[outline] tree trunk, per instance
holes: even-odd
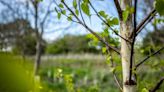
[[[129,82],[130,72],[130,60],[131,48],[131,44],[128,42],[122,39],[121,40],[121,56],[122,66],[123,80],[123,92],[135,92],[136,90],[136,85],[132,85],[129,83],[127,82]],[[127,39],[129,39],[129,35],[132,29],[131,22],[127,23],[127,24],[123,22],[120,23],[121,27],[121,36]]]
[[[36,53],[35,62],[34,71],[35,75],[38,75],[38,72],[41,60],[41,51],[42,49],[40,40],[38,41],[37,42],[36,49]]]
[[[131,49],[131,43],[128,42],[123,39],[121,39],[121,56],[122,66],[123,82],[123,92],[136,92],[136,84],[132,84],[128,82],[131,82],[129,81],[130,73],[130,65]],[[120,30],[121,36],[128,40],[131,40],[129,36],[130,36],[130,34],[133,30],[133,26],[132,15],[129,15],[129,16],[126,22],[125,21],[121,21],[120,24]],[[121,7],[124,11],[128,5],[129,6],[131,7],[132,3],[132,0],[121,0]]]
[[[36,35],[37,39],[36,37],[37,42],[36,47],[36,54],[34,68],[34,74],[37,75],[38,75],[39,65],[40,67],[41,55],[41,38],[38,27],[38,1],[32,1],[32,3],[34,7],[35,13],[35,17],[34,15],[35,21],[34,20],[35,25],[35,29]]]

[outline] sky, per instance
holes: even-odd
[[[88,34],[89,32],[82,26],[78,24],[67,21],[66,17],[64,16],[62,16],[60,20],[57,19],[57,15],[56,13],[52,13],[45,23],[47,25],[45,25],[43,38],[50,42],[58,38],[62,37],[66,34],[72,34],[77,35]],[[97,11],[103,10],[107,12],[106,13],[110,16],[114,17],[118,17],[115,6],[114,5],[113,0],[92,0],[93,4]],[[102,30],[101,20],[97,17],[93,15],[90,20],[84,13],[84,18],[86,22],[86,24],[96,32],[101,32]],[[47,6],[50,4],[48,3],[52,0],[42,0],[44,1],[40,3],[40,7],[41,7],[39,16],[41,16],[40,21],[44,16],[44,15],[46,12]],[[143,12],[138,12],[138,23],[144,18],[146,14],[143,14]],[[32,26],[34,27],[34,20],[32,16],[29,16],[29,20],[30,20]],[[53,4],[50,8],[50,10],[54,10],[56,6],[54,5]],[[71,7],[72,7],[71,4],[72,3],[71,0],[67,1],[66,1],[70,6]],[[138,8],[143,7],[140,3],[142,2],[139,0]],[[23,3],[27,0],[15,0],[22,3]],[[148,25],[147,28],[151,30],[152,30],[151,25]],[[0,5],[0,12],[3,8],[5,7]],[[141,34],[140,37],[137,38],[140,40],[141,40],[142,36]],[[91,10],[91,14],[96,14],[92,11],[94,10]],[[3,0],[6,1],[10,2],[10,0]],[[56,0],[59,1],[61,0]],[[32,7],[31,5],[30,7]],[[140,11],[139,9],[138,11]]]
[[[67,30],[60,30],[56,32],[53,32],[45,34],[44,37],[49,39],[52,40],[56,38],[56,37],[60,37],[64,34],[76,34],[74,35],[79,34],[88,34],[89,32],[82,26],[78,24],[74,23],[72,24],[73,26]],[[100,11],[98,10],[106,10],[109,15],[117,17],[117,13],[115,11],[115,7],[113,7],[113,2],[107,2],[107,0],[105,0],[106,3],[96,0],[98,1],[96,1],[93,3],[96,9],[96,10]],[[102,31],[102,28],[100,19],[93,15],[92,17],[91,15],[91,21],[87,16],[86,17],[84,13],[83,15],[87,25],[95,31],[98,32]],[[63,23],[63,25],[67,24],[68,22],[65,17],[66,16],[62,16],[62,20],[67,21],[67,23]],[[91,13],[94,14],[96,14],[92,11],[91,9]],[[54,26],[56,26],[52,24],[52,28]],[[68,4],[71,2],[67,2]],[[70,7],[72,7],[71,5]],[[110,7],[111,5],[111,9]]]

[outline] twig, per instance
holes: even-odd
[[[61,12],[62,10],[59,6],[55,0],[53,0],[56,6],[58,6],[58,7],[60,10]],[[71,21],[77,23],[81,24],[79,22],[72,19]],[[68,18],[70,16],[64,15],[65,16]]]
[[[79,9],[80,15],[84,24],[85,26],[86,24],[81,10],[81,5],[80,7],[81,0],[78,1],[79,7]]]
[[[123,88],[121,86],[121,84],[120,84],[115,72],[114,70],[112,73],[115,81],[117,85],[121,92],[123,91]],[[110,54],[110,50],[111,49],[107,48],[107,51],[111,58],[110,59],[111,63],[111,67],[114,67],[114,62],[112,56],[111,52]]]
[[[96,37],[109,48],[110,48],[120,55],[120,51],[116,48],[108,44],[108,42],[107,42],[103,39],[91,29],[87,26],[85,25],[84,25],[86,29],[87,29]]]
[[[152,20],[156,13],[157,13],[155,9],[153,9],[148,15],[145,19],[142,20],[142,21],[138,26],[136,30],[137,35],[136,36],[139,34],[146,25],[147,24]]]
[[[157,54],[164,49],[164,45],[163,47],[159,49],[159,50],[155,52],[150,55],[149,55],[141,61],[135,66],[135,70],[136,69],[147,60],[151,57]]]
[[[19,12],[15,10],[14,9],[10,4],[5,2],[4,0],[0,0],[0,3],[4,5],[11,10],[14,14],[12,15],[16,14],[17,16],[21,16],[22,18],[21,14],[17,13]],[[14,18],[15,18],[15,17],[14,16]]]
[[[83,23],[82,22],[76,15],[68,6],[63,0],[62,2],[66,7],[73,15],[78,21],[80,25],[81,24],[82,25],[90,32],[103,43],[110,48],[120,55],[120,53],[118,49],[110,45],[96,33],[90,28],[86,25]]]
[[[117,10],[120,20],[122,20],[122,10],[118,1],[119,0],[114,0],[115,6]]]
[[[123,89],[120,84],[116,75],[114,71],[113,74],[113,76],[116,83],[121,92],[123,91]]]
[[[156,92],[159,88],[160,90],[160,87],[162,84],[164,80],[164,77],[159,80],[159,81],[152,90],[149,91],[152,92]]]
[[[47,11],[44,17],[43,18],[43,19],[40,24],[41,26],[41,31],[40,35],[42,36],[44,32],[44,28],[43,28],[45,24],[45,20],[46,21],[48,17],[53,11],[50,11],[50,8],[52,4],[51,2],[48,6],[47,10],[45,11]]]
[[[115,34],[124,40],[130,43],[132,42],[130,41],[127,39],[126,39],[117,33],[105,20],[101,17],[97,11],[93,6],[90,1],[89,3],[91,7],[99,18],[101,21],[102,19],[102,22],[106,24]]]

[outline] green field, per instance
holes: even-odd
[[[69,56],[64,56],[56,57],[52,59],[52,57],[48,58],[47,59],[42,61],[42,66],[40,73],[45,83],[53,90],[55,90],[55,92],[67,92],[67,86],[64,79],[63,78],[59,78],[59,80],[56,75],[57,75],[57,71],[58,69],[62,69],[63,73],[63,75],[68,75],[72,76],[72,81],[74,89],[79,92],[118,92],[118,91],[115,84],[113,79],[112,74],[108,65],[105,61],[105,57],[101,55],[81,55],[74,57],[71,55],[67,55]]]
[[[58,69],[62,69],[62,73],[66,75],[71,75],[73,80],[74,89],[77,90],[75,91],[80,90],[79,92],[119,92],[119,90],[118,90],[115,82],[112,75],[110,65],[106,63],[106,61],[105,56],[101,55],[85,54],[81,55],[69,55],[51,56],[47,58],[43,57],[41,69],[40,73],[43,81],[51,88],[49,89],[55,90],[55,92],[67,92],[67,86],[64,79],[57,79],[56,74]],[[139,86],[138,86],[140,90],[137,91],[141,92],[144,88],[149,89],[154,86],[153,84],[157,82],[161,77],[162,76],[164,76],[163,69],[164,61],[162,58],[158,57],[156,58],[152,58],[137,72],[137,74],[141,73],[140,74],[137,79],[138,79]],[[116,72],[121,81],[122,78],[121,73],[121,67],[119,67],[120,62],[119,58],[115,56],[114,60],[118,66],[117,65]],[[160,86],[163,88],[159,90],[159,92],[163,92],[164,88],[164,87]],[[137,59],[137,56],[135,60],[140,60],[140,58]],[[138,55],[138,57],[145,57],[143,56],[142,56]]]
[[[0,92],[4,89],[1,87],[8,88],[9,85],[9,91],[2,91],[5,92],[119,92],[113,77],[110,66],[106,62],[105,56],[101,55],[87,54],[74,55],[74,54],[65,55],[51,56],[44,56],[42,57],[42,61],[39,73],[40,75],[40,80],[39,78],[37,83],[36,85],[36,80],[32,80],[33,76],[31,76],[33,72],[32,69],[33,65],[29,63],[31,60],[26,58],[26,60],[23,60],[20,56],[16,56],[11,54],[7,54],[1,53],[0,58],[1,71],[0,74],[5,76],[5,78],[1,76],[0,83],[1,85]],[[147,92],[141,90],[145,89],[149,89],[162,77],[160,76],[164,76],[163,69],[164,61],[163,59],[158,57],[159,58],[151,58],[148,63],[147,63],[136,73],[141,75],[138,76],[139,89],[138,92]],[[121,74],[121,67],[117,67],[116,72],[121,82],[122,77]],[[164,90],[164,84],[163,84],[158,92],[163,92]],[[113,58],[118,64],[122,62],[120,62],[118,57]],[[4,75],[3,69],[4,70],[10,74],[8,75]],[[3,78],[7,80],[9,79],[9,81],[3,81],[2,77]],[[18,88],[19,90],[14,91],[16,90],[13,88]],[[25,71],[27,71],[30,73],[25,73]],[[21,83],[17,82],[15,81],[21,81]],[[3,63],[7,61],[9,62],[7,63]],[[3,66],[8,66],[6,67],[1,67]],[[30,90],[35,90],[33,91],[28,91]],[[34,81],[34,84],[31,82]],[[11,81],[12,83],[9,82]],[[4,85],[6,86],[1,86]]]

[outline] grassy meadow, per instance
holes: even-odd
[[[48,55],[42,56],[42,62],[40,67],[39,76],[35,77],[33,75],[33,63],[32,65],[33,59],[32,60],[31,57],[24,59],[22,57],[13,55],[11,54],[1,53],[0,57],[0,61],[1,71],[0,70],[1,77],[0,82],[1,86],[0,88],[0,92],[13,92],[119,92],[119,89],[117,87],[112,74],[112,69],[108,63],[106,62],[106,58],[104,55],[98,54],[65,54],[53,56],[54,55]],[[140,75],[137,78],[139,82],[139,88],[138,92],[146,92],[145,89],[149,89],[153,87],[155,83],[157,83],[161,76],[164,76],[164,66],[163,68],[164,63],[164,59],[161,57],[152,58],[139,69],[140,70],[135,73]],[[121,67],[119,67],[120,62],[119,57],[114,56],[114,60],[117,66],[115,70],[118,77],[121,82],[122,77],[121,74]],[[159,92],[163,92],[164,90],[164,83],[158,91]],[[144,57],[139,55],[138,55],[138,57]],[[135,60],[142,60],[139,58]],[[6,91],[3,90],[6,88]]]

